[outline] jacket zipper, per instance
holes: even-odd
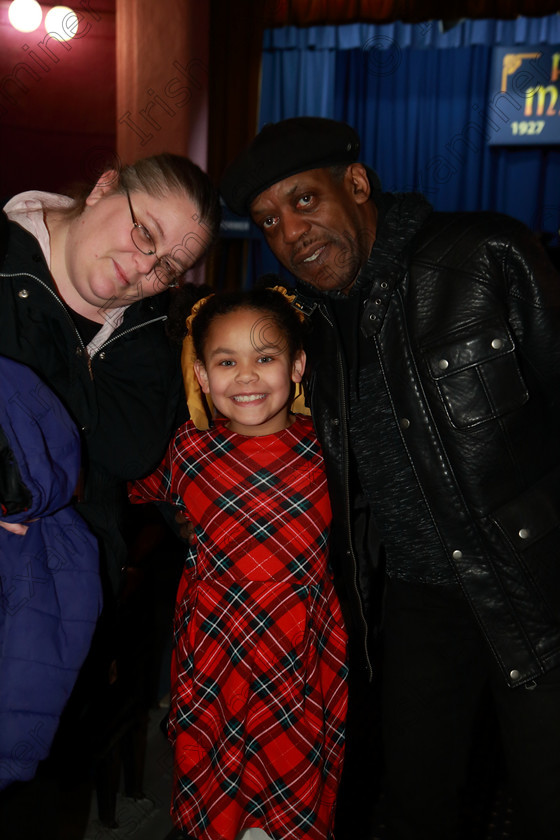
[[[150,325],[167,319],[167,315],[162,315],[128,328],[117,335],[111,335],[91,356],[92,359],[101,351],[109,345],[126,335]]]
[[[51,295],[60,307],[73,330],[77,338],[83,353],[86,359],[90,379],[94,380],[90,357],[86,347],[70,316],[61,300],[55,292],[43,281],[39,278],[26,272],[19,272],[11,274],[0,274],[0,277],[10,278],[27,277],[35,281],[45,288],[47,292]]]
[[[343,386],[341,403],[343,428],[343,449],[346,519],[346,529],[348,549],[348,554],[353,564],[353,586],[360,612],[360,616],[364,632],[362,639],[364,648],[363,650],[368,670],[369,682],[373,677],[373,670],[368,651],[368,628],[357,583],[357,562],[353,546],[351,527],[350,492],[348,470],[348,439],[346,390],[344,368],[339,350],[337,345],[337,359],[339,370],[340,380]],[[336,332],[334,325],[325,308],[320,305],[319,310],[333,331]]]
[[[112,335],[90,356],[82,339],[64,305],[56,293],[43,281],[39,278],[26,272],[20,272],[12,274],[0,274],[0,277],[11,278],[28,277],[34,280],[44,287],[62,309],[78,340],[87,362],[88,372],[92,381],[94,378],[92,364],[92,360],[99,352],[110,344],[123,336],[156,322],[166,320],[167,316],[163,315],[129,328],[117,335]]]

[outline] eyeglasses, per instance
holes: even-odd
[[[130,197],[129,191],[125,190],[130,210],[133,226],[131,230],[131,238],[133,243],[138,250],[145,255],[152,255],[156,256],[156,261],[153,267],[149,273],[154,272],[158,280],[164,285],[168,287],[173,286],[177,286],[179,278],[185,271],[177,264],[172,262],[169,256],[158,257],[155,248],[155,243],[148,229],[143,225],[138,222],[135,216]]]

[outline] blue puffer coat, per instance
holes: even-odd
[[[0,527],[0,790],[15,780],[28,780],[34,776],[38,763],[48,755],[61,715],[87,653],[102,604],[97,542],[82,519],[69,505],[80,471],[80,445],[77,429],[60,402],[29,368],[0,356],[0,519],[5,522],[30,522],[26,536],[15,535]]]

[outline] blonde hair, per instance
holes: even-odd
[[[220,217],[219,198],[207,174],[202,171],[199,166],[186,157],[167,153],[157,155],[142,159],[133,164],[125,166],[118,174],[119,179],[115,187],[118,192],[139,191],[161,198],[171,192],[184,192],[195,204],[199,217],[198,221],[206,228],[211,242],[215,239],[219,230]]]
[[[220,207],[218,194],[206,173],[196,164],[186,157],[169,153],[160,153],[117,168],[108,167],[107,174],[114,173],[114,181],[108,185],[116,192],[123,193],[137,191],[159,198],[164,197],[171,192],[184,193],[195,205],[198,217],[197,221],[204,227],[209,246],[218,236],[220,222]],[[75,202],[66,212],[71,216],[80,215],[84,208],[86,200],[91,190],[91,185],[81,185],[70,192]]]

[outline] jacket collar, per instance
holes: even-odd
[[[361,319],[361,329],[364,336],[369,337],[378,333],[382,325],[392,296],[396,287],[407,272],[416,235],[432,212],[432,207],[422,195],[413,193],[394,194],[394,201],[377,233],[376,239],[369,257],[356,282],[357,291],[368,295]]]

